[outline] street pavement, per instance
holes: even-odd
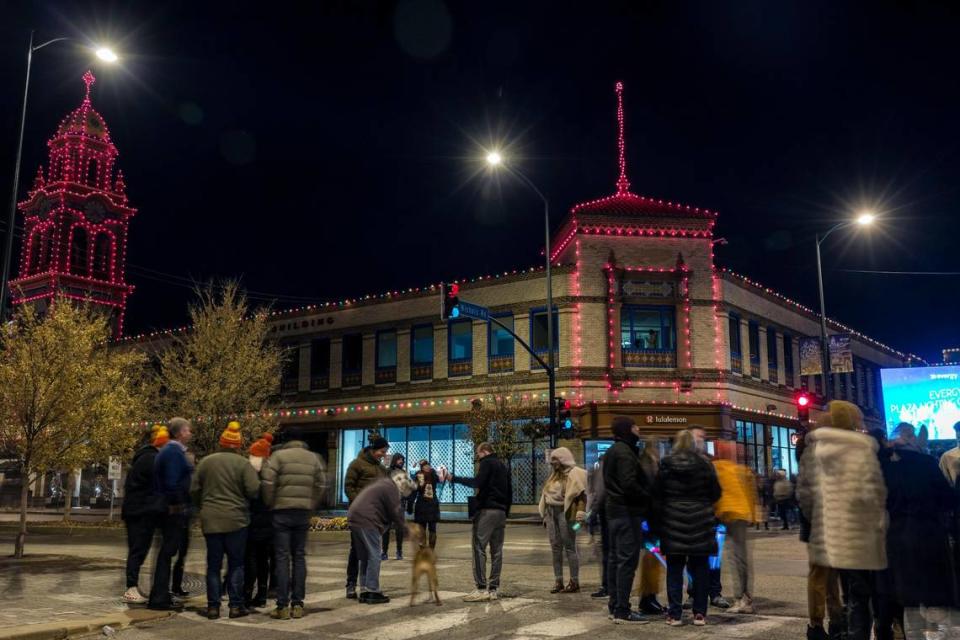
[[[121,631],[117,636],[125,640],[193,640],[201,633],[205,640],[256,638],[260,640],[287,639],[305,635],[351,640],[474,639],[625,638],[641,633],[655,637],[802,638],[804,634],[806,551],[793,532],[757,532],[753,541],[758,615],[728,615],[711,608],[708,627],[669,628],[659,619],[641,627],[615,626],[607,619],[605,604],[588,597],[598,584],[596,553],[585,532],[580,535],[582,594],[550,594],[553,581],[550,550],[543,527],[513,523],[507,528],[502,590],[506,598],[492,603],[466,604],[460,599],[473,588],[468,524],[440,524],[438,561],[442,606],[427,603],[422,591],[420,603],[410,608],[410,560],[384,562],[381,577],[383,590],[394,599],[386,605],[368,606],[345,600],[343,586],[348,543],[345,532],[312,533],[309,540],[306,615],[302,620],[274,621],[267,616],[269,609],[239,620],[206,621],[196,613],[203,607],[203,539],[194,537],[188,561],[187,588],[195,593],[183,615]],[[123,590],[124,531],[77,529],[70,533],[38,529],[28,539],[28,558],[21,562],[3,559],[0,574],[0,589],[5,605],[0,610],[0,624],[4,627],[102,616],[126,608],[119,598]],[[0,545],[12,545],[13,529],[0,528]],[[146,563],[141,588],[147,589],[152,558]],[[733,583],[724,569],[724,592],[729,598]]]

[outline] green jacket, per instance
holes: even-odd
[[[363,489],[378,479],[387,476],[387,469],[375,459],[367,449],[363,449],[357,457],[348,466],[344,483],[344,490],[349,502],[353,501]]]
[[[294,440],[283,445],[273,452],[261,470],[261,491],[264,504],[272,510],[300,509],[312,511],[316,509],[324,492],[326,481],[325,469],[321,457],[310,451],[305,442]]]
[[[215,453],[204,458],[197,467],[193,477],[191,491],[193,502],[199,509],[202,530],[206,534],[233,532],[248,526],[250,521],[249,501],[258,496],[260,485],[259,477],[250,462],[236,450],[228,449]]]

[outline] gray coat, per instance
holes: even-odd
[[[324,492],[326,481],[324,464],[319,456],[309,450],[303,441],[293,441],[285,444],[271,454],[261,471],[261,483],[262,498],[265,505],[272,510],[302,509],[312,511],[316,509]]]
[[[361,491],[351,504],[348,510],[348,526],[352,529],[375,529],[381,534],[391,527],[404,525],[404,520],[399,489],[392,479],[382,478],[374,482]]]

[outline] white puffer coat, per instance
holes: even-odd
[[[808,550],[810,563],[839,569],[881,570],[887,567],[885,542],[887,529],[886,488],[877,456],[878,444],[873,438],[862,433],[823,426],[808,434],[801,464],[797,494],[802,510],[812,524]]]

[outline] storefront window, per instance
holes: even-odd
[[[797,433],[796,429],[773,425],[769,428],[771,432],[771,465],[773,469],[784,469],[789,477],[797,475],[799,469],[796,454],[796,441]]]
[[[767,475],[766,455],[767,445],[765,434],[765,426],[761,423],[756,423],[747,421],[735,420],[738,462],[745,465],[759,475]]]

